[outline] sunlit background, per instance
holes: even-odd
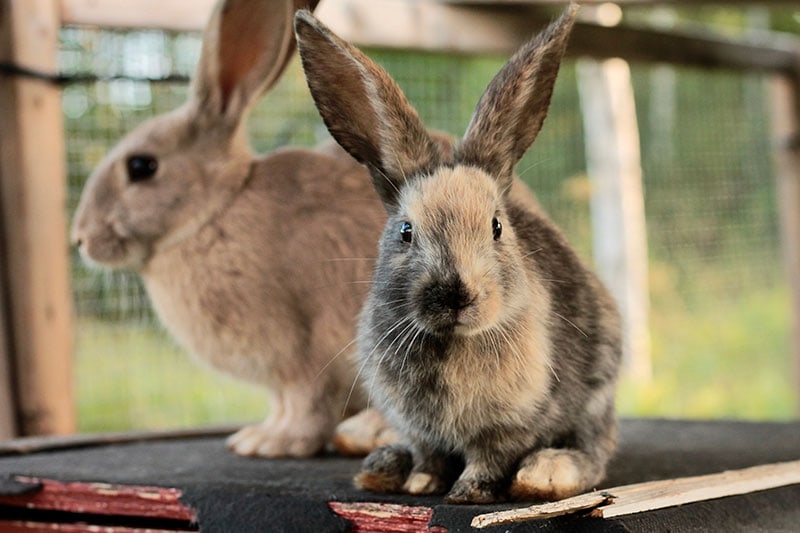
[[[790,362],[790,296],[781,254],[768,120],[767,79],[761,75],[636,63],[631,67],[641,139],[649,256],[653,380],[647,382],[623,378],[618,402],[622,415],[706,418],[786,419],[795,415]],[[137,276],[129,273],[87,269],[73,252],[72,271],[77,328],[75,376],[80,431],[181,427],[255,420],[266,415],[268,408],[263,392],[216,374],[176,347],[155,319]],[[141,81],[145,78],[190,75],[199,55],[199,34],[66,28],[61,31],[60,69],[67,75],[93,74],[100,80],[75,80],[63,89],[63,106],[67,130],[70,215],[74,210],[86,177],[115,142],[143,119],[176,107],[186,97],[187,83]],[[517,169],[581,254],[591,262],[590,196],[574,61],[566,61],[557,85],[553,105],[541,136]],[[491,56],[460,56],[368,50],[397,80],[429,126],[457,134],[462,132],[483,88],[507,58]],[[284,145],[311,146],[328,137],[306,89],[301,69],[295,59],[278,85],[264,98],[249,122],[253,145],[260,154]],[[799,32],[798,13],[789,8],[741,10],[688,9],[626,10],[626,17],[634,22],[666,24],[702,22],[725,34],[738,35],[754,27]]]

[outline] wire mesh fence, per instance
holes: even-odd
[[[619,397],[622,414],[707,417],[785,418],[792,415],[789,345],[789,296],[781,259],[763,75],[679,69],[661,65],[634,65],[632,69],[642,148],[650,270],[654,381],[647,385],[624,380]],[[265,397],[258,391],[207,370],[174,345],[153,314],[138,277],[133,273],[88,269],[73,252],[72,273],[77,324],[76,385],[81,431],[182,426],[251,420],[266,415]],[[65,28],[61,35],[61,69],[66,75],[91,72],[99,79],[66,84],[63,94],[69,173],[69,208],[72,215],[85,179],[107,151],[139,121],[178,106],[187,95],[187,83],[146,81],[141,78],[186,78],[192,71],[199,55],[199,35],[152,31],[117,31]],[[574,64],[568,61],[562,70],[549,117],[537,142],[517,168],[582,256],[591,261],[590,184],[585,170],[584,141]],[[457,134],[463,132],[478,96],[506,58],[380,51],[369,51],[400,84],[429,127]],[[297,60],[255,110],[249,121],[252,143],[259,154],[286,145],[311,146],[328,137],[306,88]]]

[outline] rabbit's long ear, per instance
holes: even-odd
[[[493,79],[478,102],[463,139],[455,153],[455,162],[478,166],[497,178],[503,190],[507,190],[511,182],[514,168],[538,134],[546,117],[558,71],[578,9],[577,4],[571,4],[559,18],[520,49]]]
[[[218,0],[204,32],[200,62],[192,84],[192,95],[198,116],[215,124],[223,119],[237,125],[250,106],[279,79],[294,50],[294,41],[292,33],[292,17],[296,7],[305,7],[318,2],[305,0]]]
[[[397,204],[398,191],[404,181],[431,170],[439,164],[440,156],[438,147],[428,133],[416,112],[410,105],[401,90],[386,72],[357,49],[335,35],[307,11],[298,11],[295,17],[295,29],[299,51],[309,87],[318,109],[328,129],[337,142],[357,160],[369,168],[377,192],[388,209]]]

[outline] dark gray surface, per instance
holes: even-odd
[[[110,445],[0,457],[0,492],[12,493],[21,487],[8,481],[17,474],[65,480],[176,487],[184,491],[183,502],[197,510],[200,529],[211,531],[344,531],[348,524],[328,509],[327,501],[377,501],[434,507],[433,525],[442,525],[452,531],[466,531],[473,515],[509,506],[460,507],[444,505],[441,497],[415,497],[368,494],[354,489],[350,481],[361,461],[330,456],[301,460],[268,460],[236,457],[225,449],[223,437],[210,437]],[[623,420],[620,444],[603,487],[681,476],[704,474],[767,463],[800,459],[800,423],[695,422],[658,420]],[[734,497],[604,521],[585,518],[562,518],[488,530],[539,531],[800,531],[800,485]]]

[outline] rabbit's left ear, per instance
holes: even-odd
[[[439,148],[428,133],[417,113],[410,105],[399,87],[386,72],[357,49],[334,34],[307,11],[300,10],[295,17],[295,29],[299,51],[309,88],[318,109],[328,129],[337,142],[357,160],[369,168],[377,192],[389,210],[396,206],[398,193],[405,181],[436,167],[440,160]]]
[[[501,189],[505,190],[510,186],[515,166],[538,135],[547,113],[561,61],[578,9],[578,4],[571,4],[559,18],[520,49],[498,73],[484,92],[477,105],[462,141],[456,150],[455,159],[457,163],[476,165],[499,180]]]

